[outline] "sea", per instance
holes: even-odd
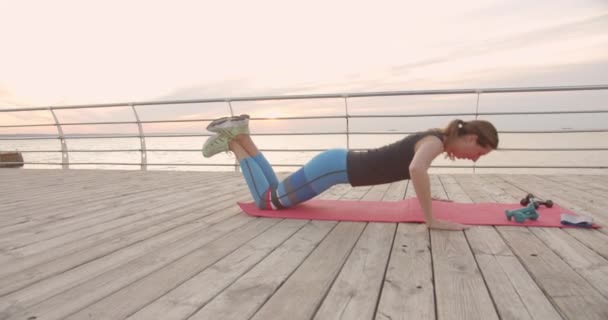
[[[210,158],[204,158],[201,153],[202,146],[210,133],[205,131],[207,120],[226,115],[246,113],[252,116],[250,124],[253,139],[278,171],[295,171],[320,151],[297,151],[310,149],[319,150],[334,148],[366,149],[379,147],[405,137],[408,133],[443,127],[456,118],[467,120],[480,119],[492,122],[500,133],[499,148],[475,162],[464,160],[452,161],[441,156],[434,160],[430,173],[513,173],[556,174],[565,173],[588,174],[608,174],[608,131],[608,105],[608,89],[598,91],[522,93],[517,94],[413,96],[349,98],[347,103],[342,99],[330,99],[233,102],[228,109],[224,103],[138,106],[139,117],[144,123],[147,170],[228,171],[239,170],[234,155],[222,153]],[[140,170],[142,142],[139,138],[116,138],[111,135],[138,135],[137,124],[90,124],[97,122],[133,121],[133,113],[129,106],[123,108],[58,110],[57,115],[62,123],[84,122],[89,124],[61,126],[66,139],[71,169]],[[23,168],[40,169],[59,169],[61,165],[41,163],[61,163],[61,147],[56,126],[14,128],[1,125],[55,123],[47,110],[32,112],[0,113],[0,151],[21,151],[26,163]],[[33,136],[49,138],[37,140],[9,140]],[[156,122],[170,119],[181,121],[172,123]],[[148,137],[151,135],[166,135],[169,137]],[[594,167],[568,169],[562,167]],[[101,134],[105,138],[92,138]],[[128,163],[113,165],[103,163]]]
[[[496,150],[478,160],[473,167],[473,161],[463,160],[452,161],[440,155],[435,159],[431,173],[521,173],[552,174],[565,173],[588,174],[608,174],[608,151],[510,151]],[[212,171],[233,171],[238,169],[234,155],[227,153],[221,153],[211,158],[203,158],[201,151],[202,145],[207,137],[172,137],[168,138],[145,138],[146,149],[176,150],[190,150],[188,151],[146,151],[147,170]],[[118,150],[137,150],[141,148],[139,138],[111,138],[109,139],[67,139],[68,150],[86,151],[95,150],[106,150],[99,152],[69,152],[70,169],[141,170],[141,151],[114,151]],[[346,148],[346,137],[337,135],[325,136],[306,135],[308,136],[252,136],[259,149],[272,151],[263,151],[265,155],[275,167],[275,171],[294,171],[316,155],[319,151],[289,151],[295,149]],[[22,151],[25,163],[24,168],[33,169],[59,169],[61,165],[35,164],[28,163],[61,163],[61,152],[33,152],[41,150],[48,151],[62,149],[57,139],[50,140],[36,140],[0,141],[0,151]],[[560,134],[537,136],[524,138],[504,135],[504,144],[518,148],[524,144],[528,149],[532,145],[541,144],[542,148],[589,145],[601,145],[608,150],[608,133],[587,134],[564,135]],[[406,135],[386,135],[378,136],[356,135],[351,137],[349,143],[352,149],[363,149],[377,147],[397,140]],[[601,167],[605,169],[570,169],[549,167],[569,167],[571,166]],[[492,166],[497,167],[518,167],[527,166],[535,168],[483,168]],[[112,165],[95,163],[127,163],[130,165]],[[461,168],[444,168],[444,166],[457,166]]]

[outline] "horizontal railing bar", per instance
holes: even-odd
[[[490,165],[486,166],[482,166],[476,165],[475,169],[555,169],[608,169],[608,166],[499,166],[501,165],[494,166]],[[226,164],[223,163],[219,164],[207,164],[195,163],[191,164],[175,163],[148,163],[149,166],[219,166],[234,167],[234,163]],[[137,166],[142,165],[139,163],[100,163],[92,162],[72,163],[71,161],[70,165],[130,165]],[[40,164],[49,165],[62,165],[62,163],[40,162],[2,162],[2,164],[27,164],[42,165]],[[461,168],[472,169],[474,166],[450,165],[432,165],[431,168]],[[273,164],[273,167],[300,167],[305,164]]]
[[[114,122],[99,122],[67,123],[61,123],[62,126],[69,126],[92,125],[108,125],[137,124],[137,121],[118,121]],[[151,123],[167,123],[190,122],[196,122],[209,121],[213,121],[213,119],[190,119],[188,120],[174,120],[152,121],[141,121],[140,123],[144,124]],[[56,126],[56,124],[34,124],[30,125],[14,125],[0,126],[0,128],[8,128],[31,127]]]
[[[534,152],[549,151],[558,151],[562,152],[579,151],[608,151],[608,148],[500,148],[496,151],[530,151]],[[121,149],[103,150],[70,150],[70,152],[81,153],[113,152],[141,152],[141,149]],[[322,152],[328,149],[259,149],[263,152]],[[201,152],[201,149],[146,149],[147,152]],[[18,152],[25,153],[56,153],[63,152],[60,150],[18,150]],[[351,148],[350,151],[363,151],[371,148]]]
[[[52,140],[60,138],[57,136],[43,137],[45,136],[26,137],[6,137],[0,136],[0,141],[13,141],[32,140]]]
[[[41,127],[56,126],[56,124],[52,124],[51,123],[47,124],[38,124],[20,125],[4,125],[0,126],[0,128],[16,128],[35,127]]]
[[[478,115],[498,115],[502,116],[504,115],[508,116],[513,115],[542,115],[565,114],[587,114],[604,113],[608,113],[608,109],[604,110],[583,110],[577,111],[573,110],[553,111],[537,111],[515,112],[479,112]]]
[[[509,134],[532,134],[555,133],[589,133],[608,132],[608,129],[586,129],[584,130],[548,130],[526,131],[498,131],[499,135],[504,133]],[[384,135],[407,134],[413,134],[418,132],[398,131],[391,131],[389,132],[351,132],[348,134],[355,135]],[[252,134],[252,136],[261,135],[269,135],[267,134]],[[328,134],[347,134],[345,133],[325,133]],[[271,134],[274,135],[285,135],[281,133],[282,134]],[[313,133],[313,135],[320,135],[317,133]]]
[[[536,151],[570,151],[608,151],[608,148],[500,148],[496,150],[499,151]]]
[[[608,148],[498,148],[497,151],[553,151],[608,151]],[[326,149],[260,149],[260,151],[265,152],[320,152],[328,150]],[[348,150],[355,151],[364,151],[372,148],[352,148]],[[150,151],[188,151],[186,150],[147,150]],[[190,151],[201,151],[199,150],[194,150],[190,149]]]
[[[120,107],[171,104],[206,103],[223,102],[256,101],[281,100],[340,98],[374,97],[383,96],[427,95],[452,94],[469,94],[492,93],[513,93],[536,92],[571,91],[608,90],[608,85],[587,85],[583,86],[566,86],[544,87],[497,88],[463,89],[429,90],[422,90],[400,91],[350,93],[317,94],[309,95],[262,96],[226,98],[183,100],[157,101],[155,102],[126,102],[102,104],[77,105],[52,107],[54,110],[69,109],[98,108],[111,107]],[[51,107],[34,107],[36,108],[6,109],[0,109],[0,112],[9,112],[28,111],[47,110]]]
[[[234,167],[234,163],[230,164],[205,164],[195,163],[191,164],[169,163],[165,164],[161,163],[157,163],[153,164],[148,163],[147,165],[156,165],[179,166],[227,166]],[[102,162],[82,162],[78,163],[74,162],[70,162],[70,166],[75,165],[129,165],[140,166],[140,163],[124,163]],[[42,165],[63,165],[59,162],[2,162],[2,164],[21,164]]]
[[[128,135],[106,136],[89,135],[83,136],[75,136],[65,135],[63,139],[107,139],[130,138],[140,138],[140,135]],[[252,136],[279,136],[302,135],[345,135],[345,132],[329,132],[325,133],[278,133],[280,134],[268,133],[252,134]],[[183,134],[161,135],[146,135],[145,138],[160,138],[183,137],[207,137],[213,135],[205,133],[203,134]],[[16,138],[18,137],[10,138],[0,137],[0,140],[39,140],[58,139],[57,135],[52,137],[28,137]]]
[[[89,152],[91,153],[102,152],[141,152],[141,149],[124,149],[102,150],[72,150],[70,149],[69,153],[76,152],[81,153],[85,153]],[[63,152],[60,150],[18,150],[18,152],[25,153],[44,153]],[[152,151],[150,150],[146,149],[148,150],[146,151]]]
[[[558,133],[599,133],[608,132],[608,129],[587,129],[583,130],[548,130],[526,131],[498,131],[499,134],[535,134]],[[346,135],[346,132],[316,132],[286,133],[262,133],[250,134],[253,136],[295,136],[318,135]],[[138,135],[118,135],[114,136],[102,135],[90,135],[76,136],[65,135],[63,139],[108,139],[131,138],[142,138]],[[374,132],[371,131],[367,132],[350,132],[349,135],[405,135],[417,133],[413,131],[402,131]],[[202,134],[182,134],[160,135],[151,134],[144,137],[148,138],[195,137],[207,137],[213,134],[204,133]],[[7,140],[11,141],[24,140],[43,140],[58,139],[58,136],[40,137],[42,136],[32,137],[12,137],[0,136],[0,140]]]
[[[486,168],[489,169],[493,168],[516,169],[520,168],[523,169],[608,169],[608,166],[543,166],[498,166],[500,165],[494,166],[490,165],[486,166],[482,166],[476,165],[475,168],[478,169],[482,169]],[[450,167],[445,167],[448,168]]]
[[[423,114],[401,115],[396,114],[384,115],[355,115],[349,114],[348,117],[351,118],[406,118],[429,117],[459,116],[476,116],[474,115],[484,116],[499,115],[497,116],[522,115],[542,115],[565,114],[587,114],[604,113],[608,113],[608,109],[606,110],[586,110],[574,111],[570,110],[560,111],[547,111],[513,112],[490,112],[468,113],[453,113],[431,114]]]
[[[499,134],[536,134],[557,133],[599,133],[608,132],[608,129],[587,129],[583,130],[554,130],[532,131],[498,131]]]
[[[608,148],[500,148],[495,151],[504,151],[508,152],[515,151],[530,151],[534,152],[541,151],[563,151],[567,152],[574,151],[608,151]],[[326,149],[260,149],[260,151],[265,152],[320,152],[328,150]],[[363,151],[368,150],[373,148],[352,148],[348,150],[355,151]],[[195,150],[189,149],[191,150],[148,150],[151,151],[201,151],[199,150]]]
[[[76,135],[72,136],[68,135],[63,135],[64,139],[108,139],[131,138],[142,138],[138,135],[117,135],[113,136],[103,135],[82,135],[80,136]],[[146,138],[156,138],[161,137],[165,138],[174,137],[207,137],[213,134],[204,133],[202,134],[185,134],[163,135],[145,135]],[[58,136],[44,137],[37,137],[7,138],[0,136],[0,140],[39,140],[58,139]]]
[[[492,112],[470,113],[454,113],[432,114],[413,114],[409,115],[405,114],[367,115],[348,115],[348,118],[407,118],[430,117],[465,116],[476,116],[474,115],[487,116],[496,115],[500,116],[523,115],[542,115],[565,114],[585,114],[608,113],[608,110],[587,110],[543,111],[521,112]],[[346,119],[346,116],[309,116],[305,117],[261,117],[251,118],[251,120],[309,120],[332,119]],[[108,125],[137,124],[137,121],[116,121],[112,122],[87,122],[61,123],[62,126],[100,125]],[[175,123],[198,122],[212,121],[215,119],[189,119],[185,120],[163,120],[143,121],[139,122],[143,124],[164,123]],[[56,124],[47,124],[11,125],[0,125],[0,128],[12,128],[39,127],[56,126]]]

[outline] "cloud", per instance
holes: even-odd
[[[589,38],[605,35],[605,30],[608,30],[608,12],[597,16],[531,31],[495,38],[491,38],[480,42],[469,42],[463,43],[453,49],[447,49],[448,53],[438,56],[424,59],[414,62],[391,67],[391,74],[401,76],[409,74],[416,69],[448,63],[455,63],[461,59],[469,59],[494,53],[512,50],[517,50],[527,47],[537,47],[544,44],[560,41],[564,42],[582,38]]]
[[[544,43],[558,41],[566,41],[580,37],[587,38],[599,35],[605,35],[605,30],[608,30],[608,12],[597,16],[591,17],[576,21],[553,26],[518,34],[511,35],[507,37],[484,41],[479,48],[471,50],[473,54],[477,54],[500,50],[508,50],[524,46],[537,45]]]

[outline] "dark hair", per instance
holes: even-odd
[[[473,134],[477,135],[477,144],[485,148],[489,146],[493,149],[497,149],[499,141],[497,131],[493,124],[484,120],[480,120],[464,121],[459,119],[455,119],[449,123],[447,127],[439,130],[446,138],[446,143],[447,143],[457,137],[468,134]]]

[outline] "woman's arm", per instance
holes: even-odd
[[[426,137],[418,143],[412,162],[409,167],[410,176],[419,202],[425,216],[425,220],[429,228],[453,230],[463,230],[466,226],[447,221],[436,220],[432,214],[432,201],[430,184],[430,180],[427,172],[432,162],[437,156],[443,152],[443,144],[437,137]]]

